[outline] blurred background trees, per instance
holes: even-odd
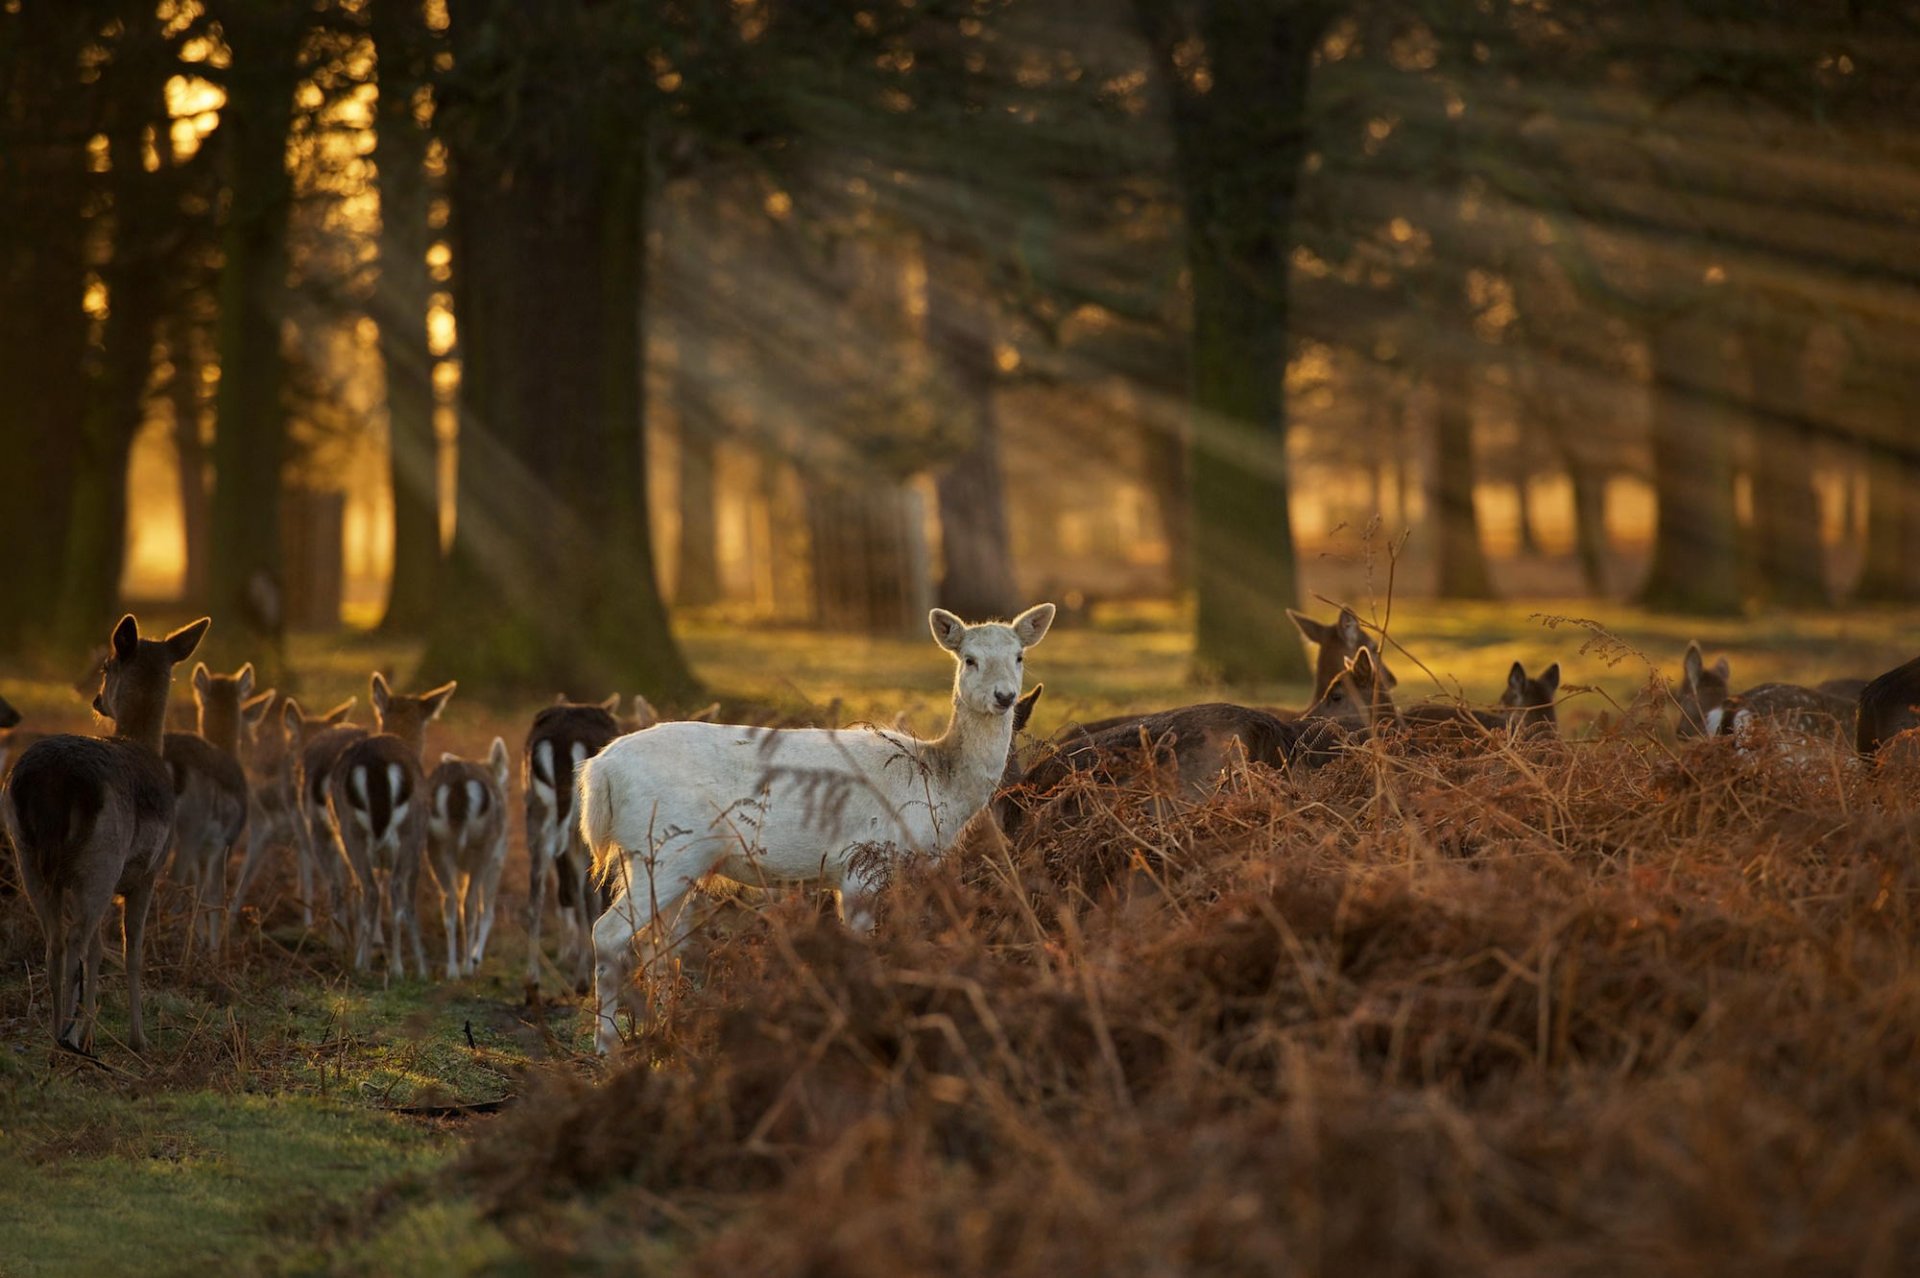
[[[272,666],[288,627],[376,626],[424,640],[436,673],[511,686],[693,694],[668,607],[881,632],[917,630],[930,602],[981,615],[1055,596],[1072,611],[1132,597],[1190,601],[1200,670],[1240,682],[1304,678],[1284,607],[1381,588],[1377,552],[1407,533],[1395,587],[1452,596],[1602,594],[1703,613],[1920,598],[1920,158],[1906,124],[1920,111],[1920,17],[1901,6],[1686,0],[1653,11],[1589,0],[882,0],[863,6],[475,0],[11,0],[0,23],[0,651],[61,653],[96,636],[123,603],[179,600],[216,611],[227,651]]]

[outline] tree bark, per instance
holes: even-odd
[[[276,678],[283,664],[284,619],[280,520],[282,469],[288,435],[282,334],[289,304],[287,230],[292,190],[285,157],[305,19],[300,10],[222,2],[214,10],[233,54],[218,134],[228,205],[220,236],[224,262],[219,283],[218,349],[221,373],[216,400],[215,483],[211,514],[210,594],[222,625],[212,636],[223,659],[238,656],[254,661],[264,679]]]
[[[1866,444],[1867,492],[1866,545],[1862,568],[1852,594],[1860,602],[1912,602],[1920,599],[1920,508],[1920,465],[1916,465],[1909,451],[1913,445],[1905,438],[1894,442],[1869,440]]]
[[[905,485],[882,476],[838,477],[810,476],[807,483],[807,514],[816,623],[828,628],[863,633],[910,637],[923,632],[932,598],[920,503]]]
[[[1815,451],[1804,379],[1805,324],[1775,316],[1747,333],[1745,343],[1753,390],[1753,551],[1761,595],[1772,602],[1799,607],[1824,606],[1828,601],[1818,503],[1813,484]]]
[[[173,373],[167,389],[173,413],[173,439],[177,458],[185,556],[183,601],[191,611],[205,611],[209,589],[210,489],[208,481],[208,451],[202,437],[204,410],[199,354],[194,350],[194,334],[188,323],[176,315],[169,337]]]
[[[1310,674],[1301,645],[1287,641],[1286,608],[1298,601],[1298,572],[1290,519],[1284,378],[1289,349],[1288,285],[1294,204],[1309,140],[1302,120],[1312,55],[1328,15],[1320,6],[1267,0],[1217,0],[1199,7],[1192,30],[1166,0],[1135,0],[1134,9],[1169,94],[1192,294],[1192,401],[1194,421],[1189,474],[1196,604],[1196,665],[1227,681],[1308,681]],[[1197,37],[1205,65],[1196,66],[1189,54]]]
[[[1489,599],[1494,595],[1481,539],[1474,494],[1476,469],[1473,450],[1472,371],[1458,359],[1443,359],[1432,372],[1430,381],[1435,393],[1435,516],[1437,528],[1437,589],[1440,597],[1455,599]]]
[[[938,597],[941,605],[968,619],[1013,616],[1019,609],[999,452],[999,423],[994,396],[996,372],[992,321],[987,307],[978,300],[985,283],[970,286],[967,269],[950,255],[929,255],[926,337],[943,375],[947,404],[968,441],[964,449],[935,473],[943,553]]]
[[[713,340],[712,333],[696,330],[684,317],[678,326],[674,380],[679,447],[678,492],[680,535],[675,561],[675,603],[683,608],[712,605],[721,599],[717,534],[717,420],[716,389],[708,343]]]
[[[415,96],[426,81],[429,36],[419,0],[375,0],[370,9],[379,75],[376,164],[380,211],[380,273],[373,308],[385,378],[393,516],[393,564],[382,630],[399,634],[424,634],[433,616],[441,547],[438,488],[439,462],[434,426],[433,360],[427,331],[432,285],[425,259],[431,242],[426,164],[428,131],[415,115]]]
[[[520,154],[500,146],[506,106],[487,98],[447,105],[458,124],[449,134],[456,309],[463,350],[455,542],[424,661],[432,677],[472,679],[493,688],[583,691],[606,686],[635,687],[662,704],[684,704],[699,688],[672,635],[655,573],[647,516],[644,397],[643,258],[647,196],[644,138],[629,120],[603,120],[537,80],[511,106],[542,118],[543,146]],[[452,14],[456,62],[475,63],[535,39],[566,39],[577,28],[572,7],[462,4]]]
[[[1741,597],[1727,362],[1714,325],[1696,315],[1657,322],[1650,332],[1653,378],[1651,437],[1657,523],[1652,561],[1640,598],[1649,607],[1663,611],[1729,615],[1741,611]]]
[[[0,125],[9,136],[45,138],[45,145],[0,148],[0,388],[0,455],[33,463],[0,465],[0,577],[0,651],[19,652],[54,625],[79,439],[73,426],[85,413],[88,322],[83,306],[89,177],[85,149],[87,97],[74,72],[81,47],[92,35],[86,13],[43,1],[0,12],[0,76],[9,88],[0,95]]]

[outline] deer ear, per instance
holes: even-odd
[[[1321,623],[1290,607],[1286,612],[1304,638],[1310,643],[1323,644],[1327,643],[1330,635],[1330,629],[1325,623]]]
[[[1035,605],[1020,614],[1011,624],[1016,635],[1024,647],[1031,647],[1039,643],[1048,631],[1056,614],[1055,605],[1049,602]]]
[[[1713,667],[1713,672],[1723,681],[1730,681],[1730,666],[1727,658],[1723,656],[1717,659]]]
[[[930,630],[937,643],[948,651],[957,652],[967,628],[966,623],[956,615],[944,609],[936,608],[929,612]]]
[[[198,646],[211,624],[211,617],[204,617],[169,634],[164,641],[171,661],[177,665],[190,657]]]
[[[122,661],[130,660],[137,651],[139,637],[137,622],[132,614],[126,614],[111,632],[110,642],[114,655]]]
[[[297,736],[305,720],[299,704],[293,697],[288,697],[283,703],[281,713],[283,726],[288,734]]]
[[[1508,689],[1516,694],[1523,693],[1526,682],[1526,674],[1523,663],[1515,661],[1510,668],[1507,681]]]
[[[1339,638],[1350,647],[1359,647],[1362,641],[1362,631],[1358,617],[1351,608],[1343,607],[1336,622]]]
[[[496,736],[491,743],[488,758],[495,778],[502,792],[507,790],[510,773],[510,759],[507,745],[502,737]]]
[[[1013,710],[1013,729],[1015,733],[1025,731],[1034,710],[1044,690],[1044,684],[1037,684],[1018,699]]]
[[[243,719],[249,728],[256,728],[266,719],[275,695],[275,690],[268,689],[242,702],[241,711]]]
[[[249,662],[244,664],[234,677],[239,687],[239,696],[242,702],[252,696],[255,680],[255,674],[253,666]]]
[[[1685,683],[1690,687],[1697,687],[1703,671],[1703,658],[1697,642],[1691,640],[1683,658],[1683,675]]]
[[[1557,693],[1561,678],[1561,672],[1559,664],[1554,662],[1540,674],[1538,682],[1547,697],[1550,701]]]
[[[429,719],[437,719],[457,687],[457,681],[451,681],[422,695],[419,699],[427,711]]]
[[[635,693],[632,702],[632,719],[643,729],[651,727],[661,722],[661,717],[658,711],[643,694]]]
[[[1347,663],[1347,668],[1355,678],[1363,684],[1370,685],[1375,679],[1377,669],[1372,650],[1362,646]]]
[[[390,686],[382,673],[376,670],[370,677],[370,701],[377,714],[384,716],[391,703],[392,694]]]
[[[337,725],[344,722],[357,702],[357,697],[350,697],[329,711],[322,717],[324,722],[330,725]]]
[[[616,692],[598,704],[601,708],[611,714],[618,714],[622,695]]]
[[[0,729],[10,728],[18,724],[21,720],[21,714],[3,698],[0,698]]]
[[[211,684],[211,673],[204,662],[198,662],[195,666],[191,676],[191,684],[197,694],[204,699],[210,688]]]

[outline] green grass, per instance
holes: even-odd
[[[158,927],[149,961],[149,1018],[156,1044],[143,1062],[116,1044],[124,1029],[124,978],[110,961],[103,989],[102,1069],[49,1051],[38,931],[16,896],[0,902],[0,1274],[255,1272],[513,1272],[528,1249],[477,1218],[470,1203],[438,1197],[430,1183],[482,1117],[449,1121],[400,1111],[492,1101],[518,1093],[528,1070],[574,1057],[585,1038],[569,1003],[550,1009],[547,1029],[522,1005],[524,861],[509,868],[495,949],[479,977],[455,984],[351,979],[293,927],[248,943],[239,969],[178,964],[178,927]],[[1672,678],[1688,638],[1731,658],[1735,684],[1873,674],[1911,657],[1920,643],[1920,612],[1868,610],[1709,622],[1670,619],[1585,600],[1448,606],[1424,601],[1394,607],[1389,654],[1403,704],[1454,687],[1480,703],[1497,698],[1510,662],[1562,663],[1566,685],[1589,688],[1564,709],[1572,729],[1645,687],[1651,663]],[[927,638],[870,639],[700,618],[680,627],[690,657],[716,694],[788,704],[842,702],[844,718],[936,727],[945,713],[951,666]],[[1092,625],[1062,626],[1031,656],[1030,677],[1048,685],[1035,725],[1043,734],[1068,719],[1224,697],[1256,704],[1304,705],[1305,685],[1223,688],[1192,682],[1190,640],[1173,608],[1145,606],[1099,614]],[[292,651],[315,705],[364,692],[366,670],[378,664],[413,680],[415,651],[368,637],[299,637]],[[503,709],[456,698],[430,746],[478,755],[495,732],[517,744],[532,705]],[[88,728],[84,707],[61,682],[7,678],[0,687],[37,728]],[[1614,641],[1554,616],[1598,617]],[[431,954],[439,943],[439,916],[429,907],[423,921]],[[1275,643],[1297,643],[1290,626]]]

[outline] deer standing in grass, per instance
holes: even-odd
[[[561,701],[536,713],[523,754],[523,793],[529,869],[527,985],[531,991],[539,989],[541,974],[541,934],[548,881],[555,880],[561,927],[560,967],[582,991],[592,978],[592,927],[606,905],[602,890],[590,881],[590,860],[574,804],[580,766],[626,732],[650,728],[657,719],[644,697],[634,697],[634,715],[628,727],[616,717],[621,697],[617,694],[598,704]]]
[[[480,965],[492,927],[499,883],[507,855],[507,792],[510,762],[505,740],[495,737],[484,765],[447,753],[427,779],[429,813],[427,827],[428,863],[441,894],[447,945],[447,979],[472,974]]]
[[[451,682],[417,697],[394,694],[382,675],[376,672],[369,682],[378,731],[344,747],[327,772],[327,798],[333,832],[351,875],[348,887],[354,969],[364,971],[369,966],[374,938],[385,927],[388,971],[404,979],[409,947],[421,976],[428,970],[417,910],[418,879],[426,848],[427,818],[422,760],[427,723],[439,716],[457,685]]]
[[[1054,605],[1041,603],[1010,622],[969,625],[945,609],[929,614],[934,639],[956,660],[951,717],[946,732],[932,740],[881,729],[762,729],[694,722],[668,723],[618,739],[581,768],[580,816],[595,879],[614,887],[614,900],[594,926],[596,1048],[608,1054],[618,1040],[614,1018],[630,987],[636,935],[652,931],[656,956],[677,943],[688,916],[678,908],[697,883],[710,874],[743,883],[821,882],[837,893],[843,918],[859,931],[872,927],[873,899],[886,867],[864,849],[939,856],[992,797],[1006,769],[1026,650],[1041,641],[1053,619]],[[674,935],[660,935],[663,920]]]
[[[246,717],[242,707],[252,699],[255,675],[250,662],[232,675],[215,675],[201,662],[193,671],[192,682],[198,713],[198,733],[167,732],[162,749],[173,779],[175,793],[173,878],[190,891],[193,912],[186,945],[203,939],[210,953],[219,953],[227,909],[226,879],[231,853],[248,823],[250,790],[239,757],[241,733]],[[264,713],[266,702],[255,701],[256,712]]]
[[[345,722],[358,698],[350,698],[324,714],[308,718],[297,701],[289,697],[282,703],[279,733],[273,737],[263,733],[258,766],[267,771],[257,784],[258,804],[263,810],[279,814],[292,838],[303,927],[313,927],[316,903],[324,894],[331,919],[337,924],[342,920],[345,868],[337,849],[326,804],[328,770],[347,745],[366,736],[366,730]],[[257,869],[263,850],[251,844],[235,899],[242,899]]]
[[[114,737],[103,739],[62,734],[44,738],[27,749],[15,764],[0,800],[0,818],[17,853],[22,881],[47,941],[54,1035],[62,1048],[90,1053],[97,1014],[103,925],[116,894],[124,899],[123,943],[128,986],[129,1046],[137,1052],[146,1048],[140,991],[144,926],[172,832],[175,789],[161,752],[172,668],[190,657],[211,623],[205,617],[159,640],[141,638],[134,616],[128,615],[113,630],[95,709],[115,722]]]

